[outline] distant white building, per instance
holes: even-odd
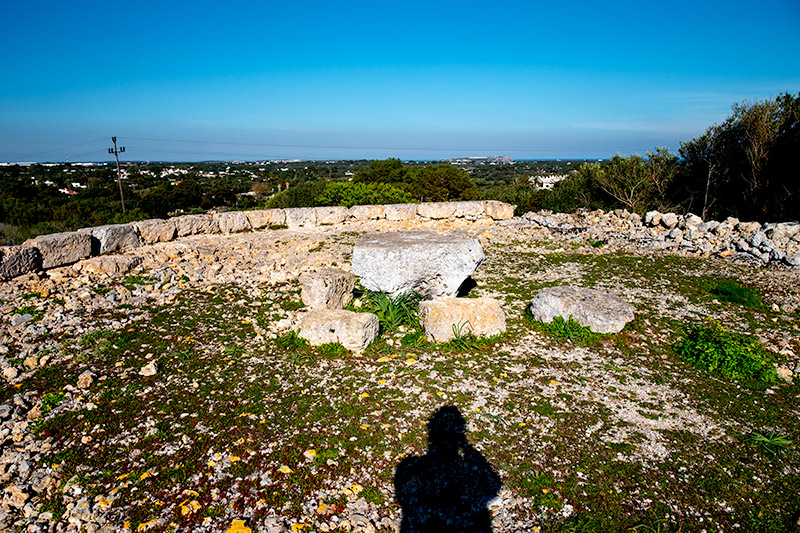
[[[555,184],[560,181],[566,178],[568,176],[566,174],[560,175],[554,175],[539,176],[529,176],[529,182],[533,184],[541,183],[537,188],[541,190],[548,190],[552,189]]]

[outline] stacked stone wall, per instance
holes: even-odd
[[[417,204],[373,205],[346,207],[322,207],[277,209],[186,215],[164,220],[157,219],[80,229],[76,231],[39,236],[18,246],[0,247],[0,279],[9,279],[31,273],[69,265],[88,258],[118,251],[128,251],[142,246],[195,235],[230,233],[285,226],[292,229],[381,219],[401,221],[454,219],[500,221],[513,218],[514,206],[496,200],[465,202],[437,202]]]

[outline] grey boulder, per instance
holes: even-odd
[[[548,323],[552,322],[554,317],[559,316],[567,320],[570,316],[581,325],[589,328],[596,333],[617,333],[623,329],[626,324],[635,318],[634,307],[610,292],[578,287],[562,286],[542,289],[534,297],[529,307],[532,317],[536,320]]]
[[[455,297],[462,283],[474,272],[484,259],[484,253],[477,239],[438,234],[430,231],[413,231],[364,235],[355,244],[352,260],[352,269],[366,289],[395,295],[411,291],[419,292],[427,299],[443,297]]]

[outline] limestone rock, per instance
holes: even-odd
[[[484,212],[486,216],[495,220],[508,220],[513,218],[515,207],[517,206],[494,200],[484,201]]]
[[[484,259],[483,249],[477,239],[442,235],[428,231],[413,231],[409,232],[384,233],[365,235],[358,240],[354,248],[352,260],[352,272],[360,277],[362,285],[369,290],[385,292],[395,295],[410,291],[417,291],[428,299],[440,297],[455,297],[461,284],[474,272]]]
[[[610,292],[585,288],[566,286],[544,288],[535,295],[529,307],[530,312],[535,320],[549,323],[557,316],[561,316],[566,320],[571,316],[581,325],[589,328],[593,331],[599,333],[617,333],[622,330],[627,323],[634,319],[634,307]]]
[[[19,374],[18,370],[12,366],[7,367],[3,368],[3,376],[7,381],[11,381],[17,378]]]
[[[679,219],[675,213],[663,213],[660,220],[661,225],[668,229],[673,229],[678,225]]]
[[[142,263],[142,257],[123,255],[113,255],[111,256],[103,256],[91,258],[84,261],[80,264],[81,268],[81,272],[85,272],[103,274],[118,274],[126,272]]]
[[[245,213],[250,223],[252,228],[257,229],[270,226],[284,225],[286,221],[286,216],[283,209],[270,209],[266,210],[262,210],[246,211]]]
[[[409,203],[410,204],[390,204],[384,206],[384,215],[387,220],[392,221],[406,221],[413,220],[417,213],[417,205]]]
[[[329,268],[311,272],[306,272],[300,275],[299,280],[301,287],[301,299],[307,307],[312,308],[341,309],[352,300],[355,278],[353,274],[337,269]]]
[[[360,351],[367,347],[377,336],[379,328],[378,316],[370,313],[359,313],[343,310],[333,310],[322,309],[310,311],[303,316],[299,324],[299,336],[307,340],[314,346],[330,343],[339,343],[349,350]]]
[[[212,216],[217,223],[222,233],[233,233],[251,230],[251,224],[244,212],[226,212],[224,213],[214,213]]]
[[[41,255],[41,266],[45,269],[71,264],[91,256],[92,250],[91,237],[88,233],[76,232],[65,232],[56,234],[42,235],[26,241],[25,245],[38,249]]]
[[[349,210],[349,215],[356,220],[362,221],[363,220],[380,219],[385,217],[385,208],[381,205],[354,205]]]
[[[200,234],[215,234],[220,233],[219,223],[210,215],[206,214],[198,214],[196,215],[184,215],[173,219],[176,225],[176,229],[178,237]]]
[[[0,249],[0,280],[9,279],[37,270],[40,259],[39,250],[28,246],[2,246]]]
[[[418,204],[417,209],[417,213],[422,217],[433,219],[447,219],[454,215],[456,208],[455,203],[449,202],[428,202],[424,203]]]
[[[455,207],[455,210],[452,216],[473,219],[475,219],[483,217],[485,213],[485,207],[484,202],[478,201],[459,201],[457,202],[452,202]]]
[[[505,314],[499,301],[491,298],[444,298],[420,302],[420,322],[428,340],[439,342],[446,342],[454,338],[457,331],[461,334],[471,333],[480,336],[489,336],[498,334],[506,330]]]
[[[78,378],[76,386],[80,389],[88,389],[94,381],[94,374],[90,371],[87,370],[80,374]]]
[[[152,361],[146,365],[139,370],[139,375],[146,377],[153,376],[157,374],[157,370],[156,363]]]
[[[304,226],[315,226],[317,223],[316,212],[314,208],[289,208],[284,210],[286,219],[285,223],[290,228],[294,228]]]
[[[324,207],[315,207],[316,219],[316,225],[331,224],[338,224],[349,218],[348,208],[341,206],[324,206]]]
[[[116,224],[85,228],[78,229],[78,232],[87,233],[92,236],[92,255],[98,255],[116,251],[137,248],[141,246],[141,242],[135,227],[129,224]]]
[[[660,223],[662,214],[658,211],[650,211],[645,214],[645,224],[648,226],[658,226]]]
[[[173,240],[176,235],[176,226],[174,220],[153,219],[140,221],[130,223],[138,232],[141,239],[144,244],[152,244],[160,242],[167,242]]]

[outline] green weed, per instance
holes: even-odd
[[[747,436],[745,440],[749,445],[753,446],[766,455],[771,457],[780,456],[790,448],[793,443],[786,434],[778,431],[771,431],[763,433],[754,431]]]
[[[385,293],[381,292],[367,291],[363,297],[364,304],[360,310],[377,314],[382,330],[387,331],[395,331],[401,326],[418,327],[419,303],[423,297],[417,293],[412,291],[392,297]]]
[[[568,341],[577,344],[590,344],[599,340],[601,335],[592,331],[589,327],[580,325],[571,314],[567,320],[559,316],[554,317],[551,323],[540,322],[534,319],[529,310],[526,309],[525,316],[527,322],[534,327],[545,332],[559,340],[564,341]]]
[[[741,380],[750,380],[766,384],[774,383],[777,379],[777,374],[772,363],[773,358],[756,339],[727,331],[719,324],[713,323],[707,326],[692,326],[687,328],[685,337],[677,342],[675,346],[676,353],[699,368],[728,379]]]

